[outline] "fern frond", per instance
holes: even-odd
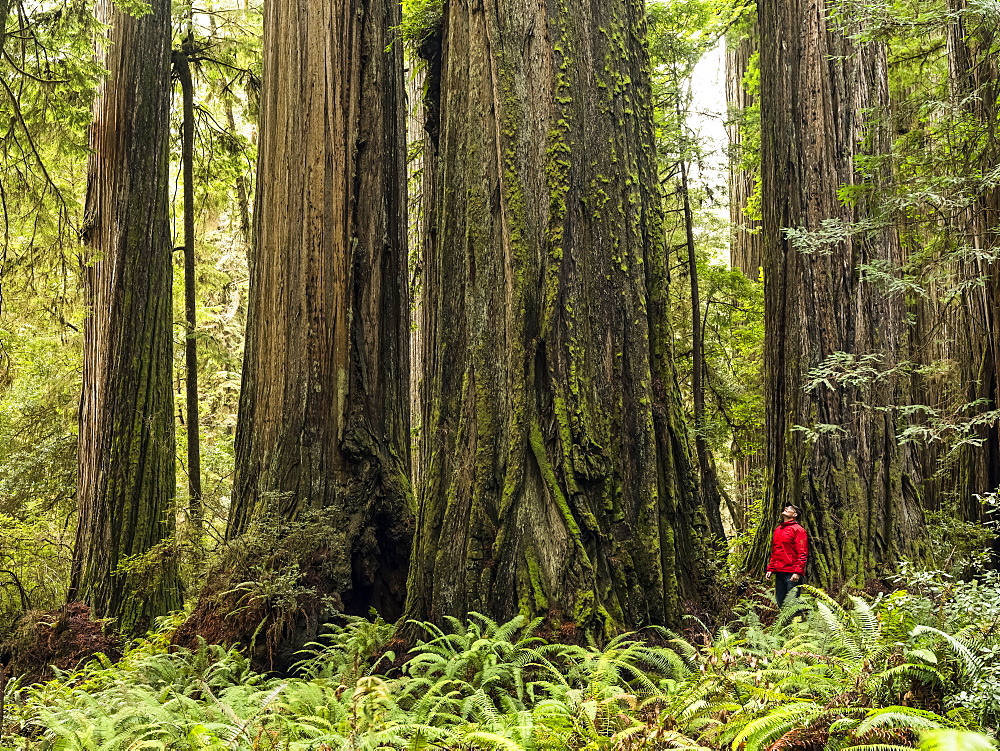
[[[512,619],[503,624],[496,625],[489,634],[494,641],[503,642],[514,642],[513,638],[528,622],[526,617],[522,615],[517,615]]]
[[[829,727],[829,731],[831,734],[836,733],[843,733],[854,730],[859,725],[860,721],[857,717],[842,717],[833,721]]]
[[[978,676],[984,668],[984,664],[961,639],[933,627],[924,625],[917,625],[911,632],[911,636],[918,636],[922,634],[933,634],[945,640],[959,658],[965,677],[972,678]]]
[[[851,627],[849,615],[837,603],[827,596],[828,601],[822,600],[816,602],[817,611],[830,631],[845,650],[849,659],[859,662],[864,661],[865,655],[858,638]]]
[[[854,605],[853,612],[853,621],[858,624],[863,647],[865,652],[870,652],[883,644],[883,631],[880,623],[870,604],[860,597],[851,594],[850,599]]]
[[[946,726],[947,722],[943,717],[932,712],[904,706],[890,706],[870,711],[858,726],[855,732],[859,738],[873,728],[882,727],[906,728],[914,730],[931,729],[938,729]]]
[[[463,741],[470,742],[478,746],[482,746],[489,748],[503,749],[505,751],[526,751],[523,746],[506,737],[490,732],[476,730],[462,734]]]
[[[907,662],[900,665],[894,666],[872,676],[870,681],[874,686],[878,687],[898,681],[906,683],[918,682],[927,685],[941,685],[946,681],[941,672],[932,666],[920,663]]]
[[[693,671],[698,669],[701,663],[701,653],[696,647],[674,632],[666,631],[671,637],[668,643],[673,651],[679,656],[689,669]]]
[[[773,710],[766,715],[751,721],[737,734],[731,745],[734,751],[744,744],[747,751],[761,751],[794,727],[806,724],[822,711],[822,707],[814,702],[803,701],[783,705]]]
[[[919,751],[994,751],[998,745],[996,740],[981,733],[966,730],[946,729],[939,729],[935,730],[927,730],[920,733]]]

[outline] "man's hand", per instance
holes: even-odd
[[[765,573],[765,578],[770,578],[773,572],[767,571]]]
[[[800,574],[794,572],[790,578],[791,582],[799,582],[801,577],[800,578]]]

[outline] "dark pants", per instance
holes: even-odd
[[[779,608],[783,605],[784,601],[789,593],[793,593],[801,581],[801,574],[798,582],[791,582],[792,573],[788,572],[774,572],[776,601]]]

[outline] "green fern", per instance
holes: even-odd
[[[823,711],[823,707],[813,702],[803,701],[781,705],[764,715],[747,723],[731,742],[733,750],[743,747],[747,751],[763,751],[783,735],[794,728],[806,725]]]
[[[936,730],[928,730],[921,732],[919,745],[920,751],[994,751],[998,745],[995,739],[977,732],[953,729],[940,729]]]
[[[913,730],[936,729],[946,727],[948,723],[946,719],[934,713],[905,706],[889,706],[870,711],[855,730],[855,736],[861,737],[874,728],[903,728]]]
[[[292,667],[295,674],[307,679],[337,678],[346,683],[352,683],[362,676],[375,674],[383,661],[390,663],[396,658],[393,653],[384,651],[394,635],[396,625],[387,623],[378,616],[373,620],[355,616],[347,618],[347,623],[342,626],[329,625],[319,641],[308,644],[298,653],[304,657]],[[382,653],[380,657],[373,661],[372,656]]]
[[[974,653],[975,645],[966,642],[962,635],[952,635],[934,627],[923,625],[918,625],[911,632],[914,637],[924,634],[931,634],[942,639],[947,643],[959,660],[961,676],[967,680],[973,680],[983,673],[985,662]]]

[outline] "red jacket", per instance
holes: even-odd
[[[782,522],[774,531],[771,554],[767,567],[767,572],[779,572],[804,574],[808,555],[807,531],[794,520]]]

